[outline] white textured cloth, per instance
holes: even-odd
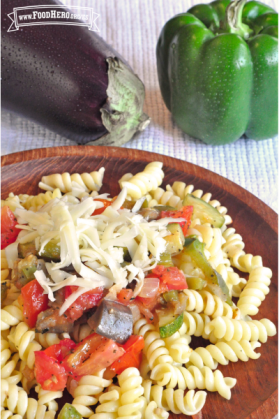
[[[235,182],[251,192],[278,212],[278,137],[258,142],[251,140],[241,139],[233,144],[222,146],[210,146],[192,138],[182,132],[173,121],[163,102],[158,85],[155,53],[156,43],[162,27],[167,20],[176,14],[186,11],[193,5],[202,2],[201,0],[72,0],[71,2],[63,0],[66,5],[91,6],[100,16],[97,21],[101,36],[119,52],[130,64],[145,84],[146,90],[145,112],[151,117],[152,121],[148,128],[128,142],[124,147],[146,150],[172,156],[201,166],[219,174]],[[61,137],[46,129],[14,114],[3,111],[2,116],[2,155],[19,151],[43,147],[50,147],[75,144],[74,142]],[[278,10],[277,0],[262,0],[267,4]]]

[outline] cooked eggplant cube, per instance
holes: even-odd
[[[118,302],[113,301],[104,299],[96,311],[88,320],[88,324],[95,332],[99,334],[115,341],[122,344],[126,342],[128,338],[132,335],[133,331],[133,319],[132,312],[130,308]]]

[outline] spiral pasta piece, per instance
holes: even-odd
[[[228,342],[220,341],[213,345],[214,344],[209,345],[205,348],[201,347],[197,348],[191,353],[190,357],[189,362],[187,366],[193,365],[201,369],[205,366],[211,369],[216,369],[219,363],[222,365],[227,365],[229,361],[233,362],[237,362],[239,360],[246,362],[250,359],[257,359],[262,355],[255,352],[255,349],[262,345],[257,341],[250,342],[247,340],[242,339],[241,341],[232,340]]]
[[[5,307],[12,304],[17,300],[21,293],[21,291],[12,283],[10,286],[10,287],[7,292],[7,296],[3,302],[2,307]]]
[[[1,252],[1,282],[5,281],[9,277],[10,273],[10,269],[9,269],[7,260],[6,256],[5,249],[2,249]]]
[[[193,335],[198,337],[201,336],[205,339],[209,339],[209,335],[205,332],[205,326],[211,321],[210,317],[205,314],[201,314],[193,312],[189,312],[185,311],[183,314],[183,321],[186,328],[186,333],[191,336]]]
[[[8,206],[13,212],[18,208],[23,209],[22,202],[19,196],[15,195],[12,193],[10,193],[8,197],[4,200],[1,200],[1,208],[4,206]],[[26,195],[27,197],[29,196],[27,195]]]
[[[23,204],[22,204],[25,209],[35,211],[35,212],[51,200],[57,198],[61,198],[62,196],[60,189],[57,188],[52,191],[48,191],[45,193],[41,193],[37,195],[33,196],[29,196]]]
[[[118,418],[120,419],[124,418],[135,419],[141,419],[142,415],[141,412],[144,408],[145,402],[144,398],[141,397],[145,391],[141,385],[142,381],[138,368],[133,368],[128,368],[121,373],[118,377],[119,384],[121,392],[120,401],[120,405],[118,409]]]
[[[47,348],[52,345],[57,344],[62,340],[66,338],[70,338],[70,335],[67,333],[58,334],[56,333],[36,333],[35,338],[35,339],[43,348]]]
[[[1,331],[5,330],[9,330],[11,326],[15,326],[16,325],[23,320],[22,305],[20,304],[18,299],[11,304],[12,305],[5,306],[5,307],[1,309]]]
[[[234,313],[233,308],[226,303],[221,300],[218,296],[214,295],[207,291],[198,291],[187,289],[183,291],[188,298],[186,305],[186,311],[190,312],[194,311],[198,313],[204,312],[203,313],[214,318],[220,316],[225,316],[229,318],[233,318]]]
[[[229,341],[234,340],[239,341],[243,339],[249,341],[258,341],[265,343],[268,337],[276,335],[276,327],[270,320],[266,319],[261,319],[260,321],[254,320],[247,321],[241,320],[229,319],[225,317],[218,317],[208,323],[205,328],[205,332],[209,334],[214,333],[215,337],[219,339],[224,339],[225,341]]]
[[[10,384],[5,380],[1,379],[1,406],[7,407],[3,416],[1,411],[1,418],[17,417],[21,418],[32,419],[54,419],[56,411],[50,411],[46,412],[46,405],[40,405],[38,401],[32,398],[28,398],[27,393],[21,388],[14,384]],[[16,414],[15,417],[11,415]]]
[[[237,306],[240,310],[243,316],[248,315],[253,315],[257,314],[259,310],[258,308],[261,304],[265,297],[269,292],[269,286],[271,282],[272,272],[269,268],[261,267],[257,267],[252,270],[249,276],[247,283],[240,294]]]
[[[94,414],[90,416],[90,419],[117,419],[118,415],[117,416],[118,409],[120,406],[120,401],[121,391],[120,387],[115,385],[111,385],[99,398],[99,403]]]
[[[173,412],[174,414],[178,414],[182,413],[189,416],[197,414],[203,407],[205,403],[207,395],[205,391],[198,391],[190,390],[184,396],[184,390],[179,389],[175,390],[171,388],[166,389],[159,385],[152,385],[152,381],[148,380],[143,381],[144,392],[144,396],[148,403],[154,400],[158,407]]]
[[[166,364],[157,366],[152,370],[151,379],[155,380],[160,386],[167,386],[167,388],[173,388],[177,387],[182,390],[188,389],[192,390],[197,388],[200,389],[205,389],[212,392],[218,392],[220,395],[228,400],[231,398],[231,393],[230,389],[236,384],[236,380],[229,377],[224,378],[221,371],[217,370],[213,373],[209,367],[204,367],[200,369],[195,366],[190,366],[186,368],[182,366],[177,366]]]
[[[19,355],[17,354],[12,355],[12,353],[9,346],[9,342],[2,338],[1,339],[1,377],[2,379],[6,379],[8,383],[13,384],[18,384],[22,377],[22,375],[20,371],[16,371],[16,367],[19,359]]]
[[[78,383],[78,385],[75,389],[73,395],[74,399],[72,404],[83,417],[88,418],[93,414],[92,409],[88,406],[92,406],[98,403],[99,399],[99,395],[103,392],[105,388],[111,385],[111,380],[106,380],[102,377],[103,373],[98,375],[91,375],[83,376]]]
[[[72,191],[74,182],[87,192],[92,191],[99,191],[102,185],[104,174],[105,169],[101,167],[98,171],[94,171],[90,173],[86,173],[80,174],[76,173],[71,175],[66,172],[62,174],[54,174],[42,177],[39,187],[44,190],[51,191],[58,188],[64,193]]]
[[[166,191],[163,189],[159,187],[152,191],[150,191],[150,194],[152,198],[148,203],[148,207],[153,207],[159,205],[168,205],[174,207],[175,209],[180,202],[180,198],[174,194],[173,190],[168,190]]]
[[[20,322],[11,332],[8,337],[11,347],[17,351],[18,351],[20,359],[24,361],[30,369],[33,369],[35,361],[35,357],[34,352],[36,351],[40,351],[42,347],[39,343],[35,341],[35,332],[30,330],[26,323]]]
[[[147,165],[143,171],[135,175],[127,174],[122,177],[119,181],[119,183],[122,190],[125,186],[127,189],[127,195],[134,199],[139,199],[151,191],[157,189],[162,183],[164,175],[162,168],[163,164],[160,162],[152,162]]]
[[[55,413],[58,409],[58,404],[56,400],[59,398],[63,397],[63,392],[61,391],[50,391],[42,389],[41,385],[39,385],[35,387],[35,391],[37,392],[38,396],[38,404],[47,406],[47,407],[49,411],[55,411]]]
[[[156,365],[162,363],[173,363],[173,360],[169,353],[168,349],[167,349],[164,341],[156,330],[154,325],[147,323],[146,318],[140,318],[134,325],[134,334],[143,336],[145,344],[144,350],[143,351],[148,361],[149,365],[151,369]]]
[[[173,335],[169,337],[164,339],[165,344],[173,361],[178,363],[183,364],[189,361],[189,357],[192,351],[192,350],[189,346],[189,338],[186,334],[182,334],[180,331],[176,331]]]

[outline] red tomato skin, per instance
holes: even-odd
[[[144,340],[142,336],[138,336],[132,335],[125,344],[121,345],[124,349],[127,352],[122,356],[109,367],[116,374],[120,374],[126,369],[132,367],[139,368],[141,360],[142,355],[142,351],[144,347]]]
[[[104,295],[104,287],[98,287],[83,294],[75,300],[74,304],[66,311],[67,315],[74,321],[79,318],[80,318],[84,311],[94,307],[100,302]],[[79,288],[76,286],[65,286],[65,300],[74,292]]]
[[[75,342],[70,339],[66,338],[66,339],[60,341],[60,342],[61,343],[52,345],[43,351],[46,354],[50,357],[54,358],[55,359],[60,363],[62,362],[64,358],[70,354],[74,350],[76,346]]]
[[[179,222],[183,231],[184,236],[186,236],[189,225],[190,227],[192,212],[193,214],[193,206],[185,206],[180,209],[181,210],[173,211],[162,211],[159,218],[164,218],[168,217],[177,218],[185,218],[186,222]]]
[[[37,382],[41,385],[44,390],[53,391],[62,391],[65,389],[67,381],[67,374],[64,367],[55,359],[49,356],[43,351],[35,351],[35,374]]]
[[[129,305],[131,302],[130,300],[132,299],[134,294],[132,290],[130,289],[123,289],[117,294],[117,298],[118,302],[119,302],[125,305]]]
[[[1,209],[1,250],[5,248],[10,244],[14,243],[15,242],[20,231],[21,230],[14,227],[18,224],[16,217],[15,216],[9,207],[5,205]]]
[[[112,340],[97,334],[93,333],[77,345],[73,353],[69,355],[63,360],[62,364],[67,372],[78,381],[83,375],[93,374],[109,366],[117,359],[125,353],[124,349],[120,347]]]
[[[21,293],[23,300],[23,313],[24,319],[27,324],[31,328],[35,327],[38,315],[40,313],[48,308],[48,294],[43,294],[44,290],[43,289],[36,279],[34,279],[28,283],[21,289]]]
[[[182,271],[181,271],[176,267],[166,267],[162,265],[158,265],[152,270],[152,274],[157,275],[160,280],[161,281],[167,286],[168,290],[180,290],[187,289],[188,287],[185,276],[184,275]]]

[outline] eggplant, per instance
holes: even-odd
[[[94,332],[113,340],[121,344],[125,343],[132,334],[133,332],[133,319],[132,312],[130,308],[118,302],[104,299],[99,306],[96,311],[87,321],[89,325]]]
[[[41,25],[27,26],[13,32],[7,32],[12,23],[8,15],[13,12],[13,8],[40,5],[62,5],[54,0],[6,0],[1,3],[2,41],[2,106],[43,125],[47,128],[80,144],[109,145],[121,145],[130,140],[135,133],[144,129],[150,121],[148,116],[142,111],[145,93],[143,84],[130,67],[116,51],[94,32],[83,26],[53,25]],[[66,7],[60,11],[68,11]]]

